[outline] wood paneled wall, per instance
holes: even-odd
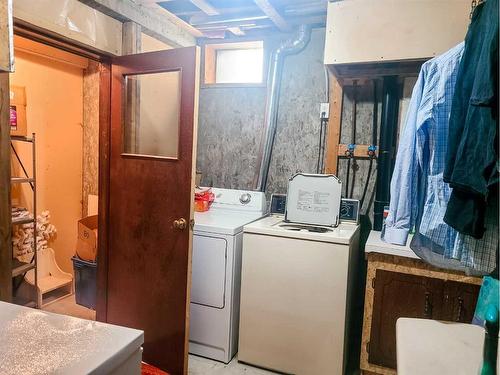
[[[88,216],[88,195],[98,195],[98,159],[99,153],[98,149],[99,143],[99,86],[100,82],[99,69],[99,63],[93,61],[89,61],[88,68],[84,70],[83,83],[83,171],[83,182],[82,187],[83,191],[82,195],[83,203],[83,216]]]

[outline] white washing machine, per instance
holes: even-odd
[[[201,213],[195,211],[195,220],[193,242],[192,269],[192,279],[190,313],[190,333],[189,352],[198,355],[228,363],[237,352],[238,340],[241,270],[242,229],[244,225],[261,218],[266,213],[266,201],[264,193],[258,192],[212,188],[215,199],[209,211]]]
[[[284,222],[284,217],[271,215],[244,227],[243,244],[239,342],[238,360],[243,362],[290,374],[322,375],[326,374],[341,375],[344,370],[348,344],[349,308],[355,272],[359,238],[359,227],[355,224],[341,224],[336,227],[314,226]]]

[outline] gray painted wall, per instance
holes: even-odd
[[[202,172],[202,185],[237,189],[251,189],[256,170],[257,154],[259,150],[263,129],[266,94],[266,88],[240,88],[201,88],[200,93],[197,170]],[[279,106],[278,124],[267,189],[269,193],[286,192],[288,178],[298,170],[305,172],[315,172],[319,138],[319,106],[321,101],[325,101],[325,78],[323,65],[324,29],[313,30],[310,44],[300,54],[286,57],[284,67]]]

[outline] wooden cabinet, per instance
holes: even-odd
[[[419,276],[381,270],[377,270],[374,282],[374,299],[371,332],[369,346],[369,359],[370,363],[392,368],[396,368],[396,321],[400,317],[433,318],[441,308],[440,301],[442,300],[440,280],[432,279]]]
[[[472,321],[479,292],[481,286],[451,281],[444,281],[444,307],[442,315],[437,319],[448,321],[468,323]]]
[[[403,317],[421,318],[462,322],[471,322],[479,290],[479,286],[421,276],[382,270],[377,270],[373,284],[374,288],[374,298],[370,339],[368,350],[370,363],[396,369],[396,322],[398,318]]]
[[[419,318],[471,323],[474,313],[481,282],[480,278],[469,277],[455,272],[450,272],[434,268],[416,259],[407,259],[399,257],[373,253],[368,255],[368,268],[365,301],[365,310],[361,356],[361,369],[366,373],[395,374],[396,364],[396,322],[399,317]]]

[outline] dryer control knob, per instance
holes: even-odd
[[[251,195],[249,193],[245,193],[241,195],[239,201],[243,204],[248,204],[251,200]]]

